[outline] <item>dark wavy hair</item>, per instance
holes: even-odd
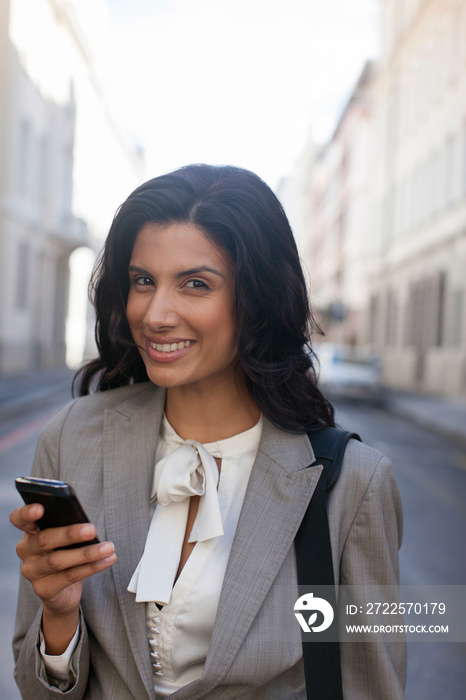
[[[90,393],[91,389],[100,391],[148,380],[144,364],[132,338],[126,316],[126,305],[129,288],[128,266],[136,236],[143,226],[150,222],[167,225],[177,222],[186,222],[197,226],[234,262],[236,279],[236,306],[239,362],[244,371],[249,392],[266,417],[280,428],[290,432],[311,431],[326,425],[334,425],[334,410],[318,388],[310,337],[312,332],[320,331],[311,313],[305,281],[292,231],[282,207],[273,192],[258,176],[246,170],[230,166],[201,165],[191,165],[150,180],[136,189],[120,207],[112,223],[103,251],[92,276],[90,292],[96,311],[96,340],[100,357],[84,365],[75,378],[80,394]]]

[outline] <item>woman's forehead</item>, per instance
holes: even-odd
[[[132,249],[131,262],[136,259],[143,260],[150,258],[162,258],[166,260],[187,262],[192,261],[193,264],[201,264],[206,261],[231,268],[230,256],[218,245],[210,234],[200,227],[190,222],[177,222],[169,224],[161,224],[149,222],[142,226],[137,235]]]

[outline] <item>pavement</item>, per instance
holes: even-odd
[[[429,395],[391,390],[387,390],[387,399],[384,409],[393,414],[397,415],[456,442],[466,449],[466,399],[454,399]]]
[[[64,402],[71,398],[71,383],[74,372],[67,368],[38,370],[16,375],[0,375],[0,420],[22,414],[28,414],[55,404],[59,398]],[[392,413],[454,441],[466,448],[466,399],[455,399],[416,393],[387,389],[385,402],[383,408]]]
[[[52,409],[58,405],[67,403],[72,397],[71,388],[74,372],[65,366],[60,368],[40,369],[22,373],[8,374],[0,374],[0,433],[13,420],[26,417],[31,418],[36,413],[42,412],[46,409]]]

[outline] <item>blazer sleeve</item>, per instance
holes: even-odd
[[[72,658],[72,665],[77,677],[74,685],[66,693],[53,686],[47,678],[39,649],[39,634],[42,618],[41,601],[36,595],[30,582],[21,575],[20,579],[17,614],[13,643],[15,662],[15,678],[21,693],[23,700],[50,700],[65,696],[71,700],[81,700],[84,696],[87,684],[89,669],[89,647],[87,629],[81,614],[81,631],[77,647]],[[62,427],[74,403],[73,401],[49,423],[40,436],[33,465],[32,475],[45,478],[60,479],[60,439]]]
[[[339,576],[339,585],[359,585],[390,586],[398,592],[399,578],[398,551],[401,545],[403,524],[401,501],[391,461],[365,445],[356,445],[350,441],[343,466],[340,488],[345,489],[347,507],[344,517],[348,518],[344,531],[346,536],[342,542]],[[403,700],[406,677],[406,643],[403,635],[399,641],[342,642],[340,646],[344,700]]]

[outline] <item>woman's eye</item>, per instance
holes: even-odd
[[[206,283],[201,280],[193,279],[195,280],[189,280],[186,284],[187,288],[198,289],[205,289],[205,290],[209,289],[208,285]]]
[[[139,276],[134,278],[133,279],[133,284],[140,286],[147,286],[152,284],[152,279],[149,277],[143,276]]]

